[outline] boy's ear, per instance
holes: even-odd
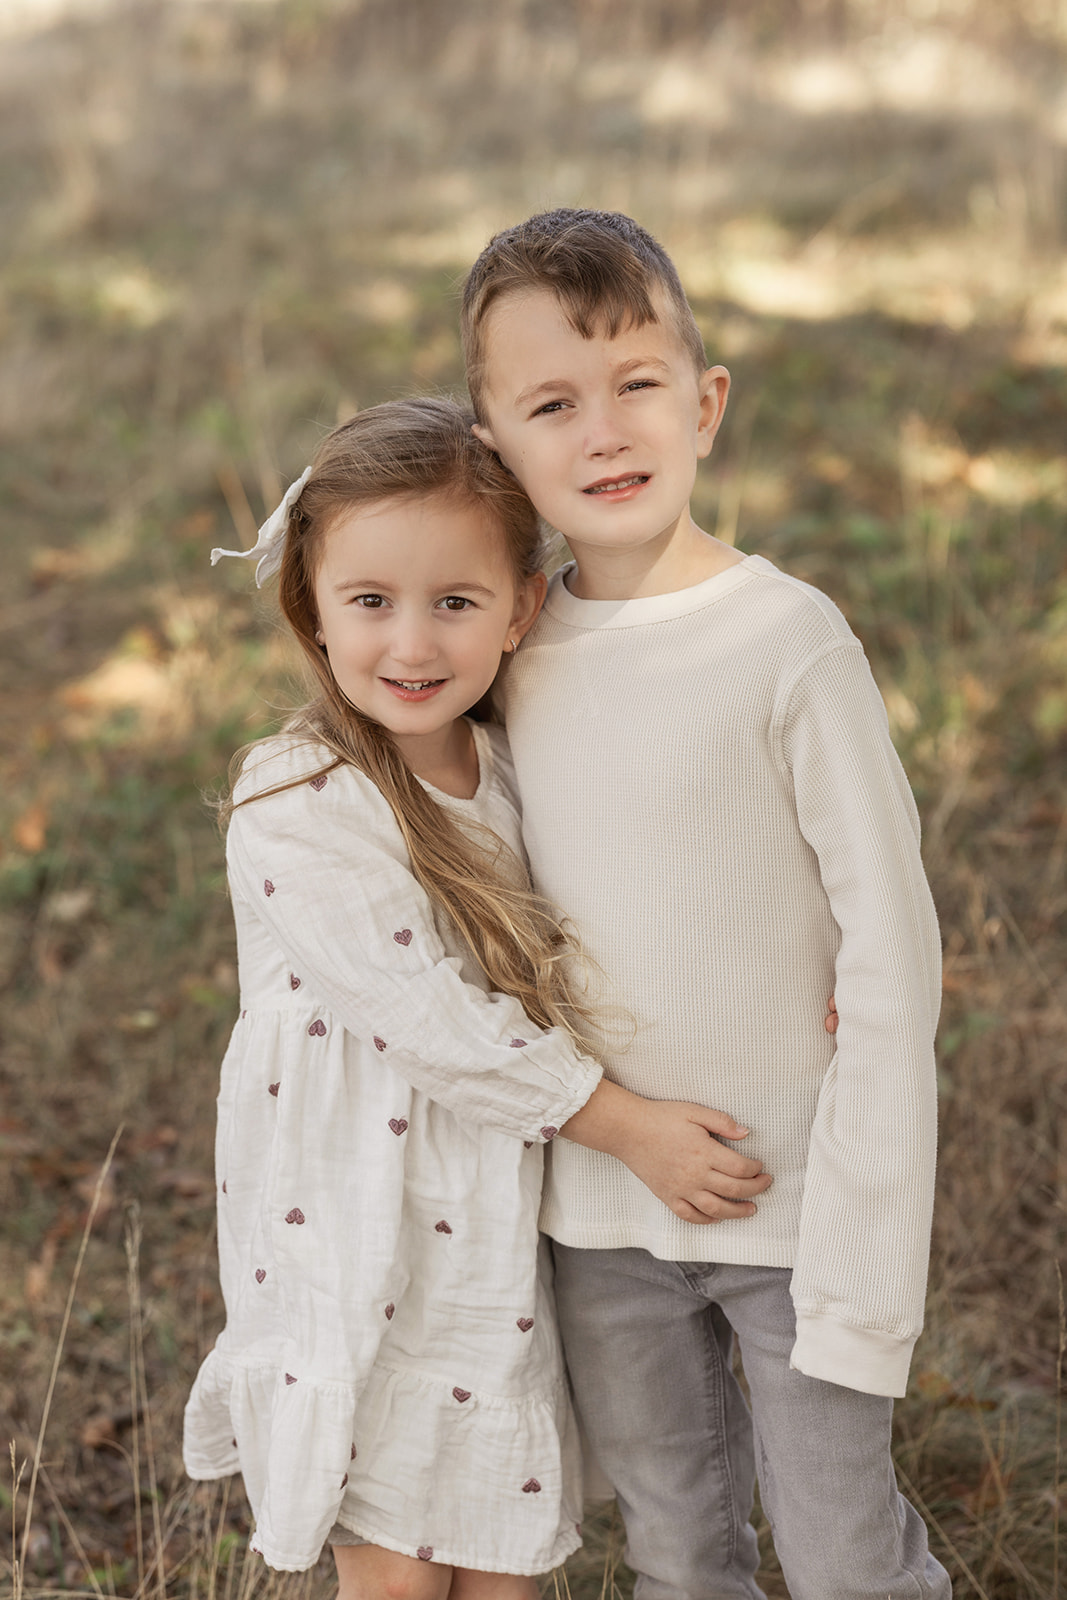
[[[731,382],[729,372],[722,366],[714,366],[706,370],[699,381],[700,410],[697,434],[697,457],[704,458],[709,454],[724,416]]]

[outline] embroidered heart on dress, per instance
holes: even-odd
[[[384,1051],[387,1047],[386,1042],[378,1036],[374,1035],[373,1038],[373,1043],[377,1050]]]
[[[406,1119],[400,1118],[390,1118],[388,1125],[393,1133],[398,1136],[402,1135],[408,1128],[408,1123]]]
[[[326,1025],[322,1019],[317,1019],[307,1029],[309,1036],[315,1036],[322,1037],[326,1035],[327,1031]]]
[[[433,1556],[433,1547],[418,1547],[417,1552],[418,1559],[424,1561],[430,1561]]]
[[[525,1140],[523,1142],[524,1148],[528,1150],[533,1147],[533,1141]]]
[[[301,979],[293,973],[289,973],[289,982],[291,990],[296,991],[301,985]]]
[[[285,1373],[285,1382],[287,1386],[293,1385],[297,1382],[297,1378],[289,1373]]]
[[[264,880],[264,892],[267,897],[270,897],[275,891],[275,887],[272,881],[269,878]]]
[[[471,1398],[471,1392],[457,1387],[453,1387],[452,1392],[454,1398],[460,1403],[464,1403]]]
[[[453,1231],[447,1221],[441,1220],[435,1224],[435,1231],[441,1234],[451,1235]]]
[[[413,936],[411,929],[405,928],[394,933],[393,937],[395,941],[405,947],[410,944]]]
[[[527,1041],[519,1038],[512,1038],[510,1041],[510,1048],[522,1048],[526,1047]]]
[[[261,1284],[265,1281],[266,1273],[265,1269],[257,1268],[254,1275],[257,1283]]]
[[[328,780],[328,775],[324,774],[320,775],[310,780],[310,786],[314,789],[319,792],[324,788]]]
[[[291,1224],[303,1225],[306,1220],[304,1215],[299,1208],[292,1208],[286,1215],[284,1219],[286,1223]]]
[[[534,1478],[529,1478],[522,1486],[522,1493],[537,1493],[541,1492],[541,1486],[538,1480]]]
[[[550,1141],[556,1137],[558,1130],[555,1126],[549,1125],[540,1129],[540,1133],[546,1141]]]
[[[395,1304],[391,1302],[384,1307],[384,1314],[387,1320],[391,1320],[395,1312]]]
[[[525,1333],[531,1330],[534,1325],[534,1318],[521,1317],[517,1319],[517,1325],[520,1331]]]
[[[268,1085],[268,1093],[275,1098],[278,1096],[280,1085],[280,1080]]]

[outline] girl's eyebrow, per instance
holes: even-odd
[[[364,591],[379,594],[390,594],[396,585],[373,579],[360,580],[356,579],[344,579],[332,585],[334,594],[341,594],[352,591]],[[454,583],[435,585],[433,592],[441,594],[462,593],[477,594],[490,598],[495,598],[495,591],[482,584],[466,580],[460,580]]]

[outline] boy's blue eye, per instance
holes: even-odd
[[[558,400],[549,402],[536,409],[533,415],[537,415],[554,414],[563,409],[564,402]]]
[[[625,386],[627,390],[643,389],[656,386],[655,380],[647,379],[634,380]]]

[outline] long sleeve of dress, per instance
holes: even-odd
[[[810,1375],[876,1394],[903,1395],[913,1345],[922,1325],[935,1162],[936,1100],[933,1047],[940,995],[940,951],[936,918],[919,856],[918,817],[904,774],[890,740],[883,704],[860,647],[852,640],[821,651],[800,674],[781,711],[782,755],[791,780],[802,834],[813,850],[841,939],[834,978],[839,1021],[836,1058],[823,1082],[812,1132],[793,1282],[799,1330],[791,1364]]]
[[[430,902],[414,878],[390,806],[366,777],[347,767],[237,806],[230,824],[227,853],[231,884],[330,1009],[322,1029],[336,1023],[375,1048],[394,1071],[455,1114],[523,1140],[546,1141],[588,1100],[602,1073],[598,1065],[580,1054],[560,1030],[540,1031],[530,1022],[514,998],[485,992],[461,977],[458,960],[447,955],[435,926]],[[281,741],[264,749],[238,786],[237,800],[317,772],[319,748]]]

